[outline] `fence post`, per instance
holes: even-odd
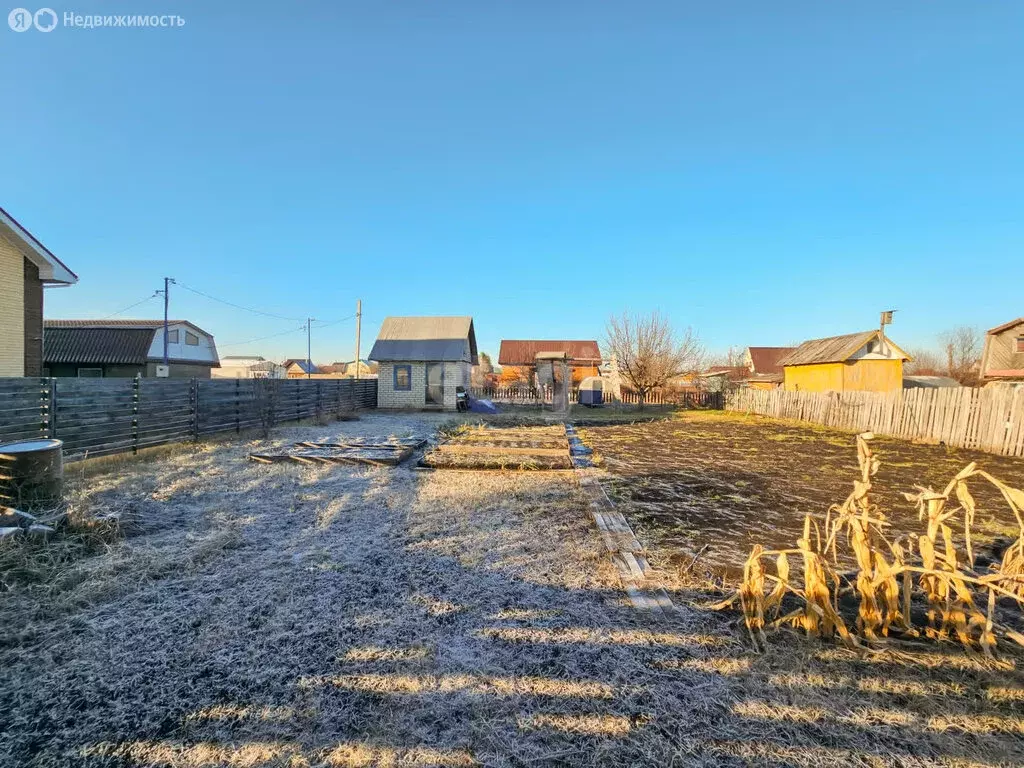
[[[138,451],[139,432],[138,427],[139,406],[140,394],[140,376],[133,377],[132,390],[133,394],[132,405],[132,454],[135,455]]]
[[[200,415],[199,386],[197,377],[193,377],[190,382],[191,427],[194,441],[199,441],[200,425]]]
[[[57,379],[52,377],[49,380],[49,391],[47,407],[49,412],[48,425],[48,436],[51,438],[57,438]]]

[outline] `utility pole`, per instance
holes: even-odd
[[[355,378],[357,381],[360,377],[360,359],[361,313],[361,299],[357,299],[356,324],[356,336],[355,359]]]
[[[168,322],[169,308],[169,285],[175,282],[173,278],[168,277],[164,277],[164,287],[162,291],[164,302],[163,339],[163,366],[169,366],[169,352],[168,348],[169,336]],[[159,290],[155,293],[162,293]]]
[[[311,378],[311,370],[312,366],[311,359],[311,323],[316,319],[314,318],[308,317],[306,322],[307,338],[307,371],[307,379]]]

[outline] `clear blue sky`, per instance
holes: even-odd
[[[19,34],[0,26],[0,202],[81,276],[78,286],[47,292],[48,317],[100,317],[152,293],[164,275],[228,300],[289,317],[333,320],[352,314],[357,296],[364,300],[364,353],[387,314],[473,314],[482,350],[496,352],[501,337],[601,337],[609,312],[663,309],[678,326],[692,325],[710,347],[781,344],[872,327],[881,308],[899,308],[892,336],[907,347],[926,342],[953,324],[992,326],[1024,313],[1024,2],[924,2],[585,2],[409,0],[378,2],[81,2],[56,12],[179,14],[187,20],[181,29],[67,29]],[[302,332],[247,346],[227,345],[301,325],[239,311],[178,289],[171,310],[214,333],[224,354],[305,355]],[[351,359],[353,324],[348,320],[314,334],[314,360]],[[159,316],[155,299],[124,316]]]

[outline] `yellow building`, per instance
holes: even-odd
[[[865,391],[883,392],[901,390],[903,385],[903,363],[911,358],[877,330],[806,341],[778,362],[784,370],[784,390],[791,391],[824,392]]]

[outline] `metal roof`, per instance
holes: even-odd
[[[1001,325],[988,330],[986,333],[988,335],[997,334],[1021,324],[1024,324],[1024,316],[1019,318],[1015,319]]]
[[[46,364],[69,363],[132,364],[141,365],[146,363],[154,332],[152,328],[80,328],[46,327],[44,331],[44,356]]]
[[[153,330],[163,327],[164,321],[160,319],[45,319],[44,326],[50,328],[147,328]],[[168,319],[168,325],[186,325],[212,338],[211,334],[189,321],[180,319]]]
[[[748,350],[752,361],[754,374],[773,374],[782,373],[782,368],[779,364],[780,360],[794,351],[795,347],[756,347],[750,346]]]
[[[539,353],[565,352],[571,360],[591,362],[599,365],[601,361],[601,354],[597,342],[593,340],[502,340],[499,349],[498,365],[531,365]]]
[[[791,353],[778,361],[778,366],[791,366],[813,364],[845,362],[866,344],[880,335],[879,329],[855,333],[805,341]],[[886,343],[891,345],[907,360],[911,359],[886,337]]]
[[[368,356],[368,360],[421,362],[436,361],[462,361],[474,364],[478,362],[477,347],[472,316],[389,317],[383,321],[377,338]]]

